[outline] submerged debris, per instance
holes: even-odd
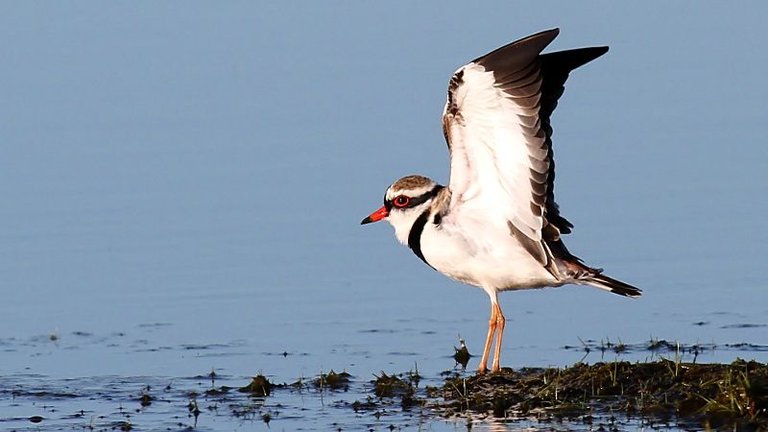
[[[119,430],[125,432],[131,431],[133,428],[133,426],[131,422],[126,420],[127,421],[121,421],[113,422],[112,429],[115,430]]]
[[[667,360],[646,363],[613,362],[588,365],[580,363],[566,368],[530,368],[517,371],[506,369],[497,374],[478,375],[467,378],[455,377],[448,379],[442,390],[445,403],[440,406],[449,415],[464,411],[491,413],[496,417],[512,418],[543,414],[558,418],[568,418],[597,412],[620,412],[650,416],[675,416],[679,419],[694,420],[710,425],[741,424],[764,427],[768,426],[768,365],[752,361],[737,360],[731,364],[698,364]]]

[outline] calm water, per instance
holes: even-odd
[[[563,27],[553,49],[609,43],[610,54],[574,73],[554,118],[559,204],[576,229],[567,242],[573,252],[611,275],[643,287],[645,296],[634,301],[580,287],[504,294],[501,302],[509,321],[502,363],[513,367],[573,364],[584,356],[580,340],[640,343],[656,338],[718,347],[699,356],[699,361],[730,361],[739,356],[768,362],[768,293],[764,282],[768,171],[764,124],[768,111],[762,19],[768,11],[763,3],[699,7],[603,5],[598,13],[560,2],[545,12],[534,2],[467,11],[435,4],[258,6],[231,4],[221,7],[157,4],[0,4],[0,52],[0,197],[0,429],[115,428],[129,419],[135,430],[178,429],[195,425],[187,407],[193,391],[202,410],[196,426],[201,430],[248,430],[263,426],[262,414],[271,414],[270,429],[379,429],[466,430],[468,425],[392,409],[379,418],[346,405],[367,398],[372,373],[419,370],[428,385],[439,383],[439,373],[455,366],[451,356],[460,335],[476,353],[483,341],[489,306],[486,295],[437,275],[397,243],[387,225],[359,227],[359,220],[377,207],[388,183],[413,171],[447,181],[447,156],[438,122],[447,80],[456,66],[502,44],[546,27]],[[355,376],[349,391],[340,393],[284,389],[260,402],[236,393],[219,399],[200,396],[212,387],[244,385],[259,372],[279,384],[310,378],[332,369]],[[472,429],[505,430],[537,424],[498,424],[477,420]],[[138,413],[143,390],[158,399]],[[622,358],[643,360],[653,355],[641,349]],[[756,344],[744,350],[727,344]],[[602,359],[594,350],[585,361]]]

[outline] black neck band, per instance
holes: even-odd
[[[421,237],[430,215],[430,209],[425,209],[414,222],[409,232],[408,241],[408,245],[415,255],[428,265],[432,267],[423,255],[421,248]],[[409,207],[415,207],[435,197],[445,186],[436,185],[433,189],[419,196],[412,198],[408,206]]]
[[[412,226],[408,238],[408,245],[415,255],[427,264],[431,266],[427,261],[424,256],[421,249],[421,236],[429,218],[430,210],[427,209],[418,217]]]

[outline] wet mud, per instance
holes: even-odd
[[[583,352],[590,362],[582,361],[567,367],[503,369],[500,373],[479,375],[465,369],[473,357],[462,340],[457,347],[448,347],[443,357],[447,370],[434,369],[424,375],[416,365],[409,371],[346,372],[343,366],[283,382],[267,369],[251,375],[229,374],[212,369],[194,376],[131,376],[111,375],[56,379],[35,372],[0,376],[0,430],[23,431],[54,430],[123,431],[162,430],[216,431],[261,428],[282,430],[313,429],[345,431],[396,430],[508,430],[538,428],[561,430],[633,430],[646,427],[656,430],[768,430],[768,364],[740,359],[729,363],[701,363],[712,351],[733,351],[736,355],[763,355],[765,346],[746,343],[722,344],[686,344],[656,339],[638,343],[585,340],[578,345],[563,347],[562,352]],[[215,345],[200,352],[222,350]],[[10,341],[5,347],[16,349],[17,344]],[[276,353],[276,357],[288,358],[287,353]]]
[[[667,360],[643,363],[632,363],[624,361],[602,362],[590,365],[580,363],[566,368],[527,368],[519,370],[503,369],[501,373],[449,378],[441,389],[442,402],[436,402],[435,409],[446,416],[459,416],[473,413],[508,419],[547,419],[557,422],[564,420],[588,420],[596,415],[605,414],[642,418],[651,421],[672,421],[696,427],[723,427],[753,430],[764,430],[768,428],[768,365],[752,361],[738,360],[730,364],[698,364]]]

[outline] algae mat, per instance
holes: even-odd
[[[475,375],[456,369],[444,372],[441,377],[423,377],[416,370],[392,375],[382,372],[363,377],[332,371],[286,383],[272,383],[267,376],[243,377],[227,376],[212,372],[195,376],[174,378],[109,376],[52,381],[40,375],[0,377],[0,399],[5,413],[16,413],[0,420],[3,430],[136,430],[366,430],[512,430],[529,429],[568,430],[632,430],[642,427],[665,430],[716,429],[741,430],[765,430],[768,426],[768,364],[739,360],[729,364],[700,364],[669,360],[650,362],[601,362],[590,365],[581,363],[565,368],[544,368],[504,369],[499,374]]]

